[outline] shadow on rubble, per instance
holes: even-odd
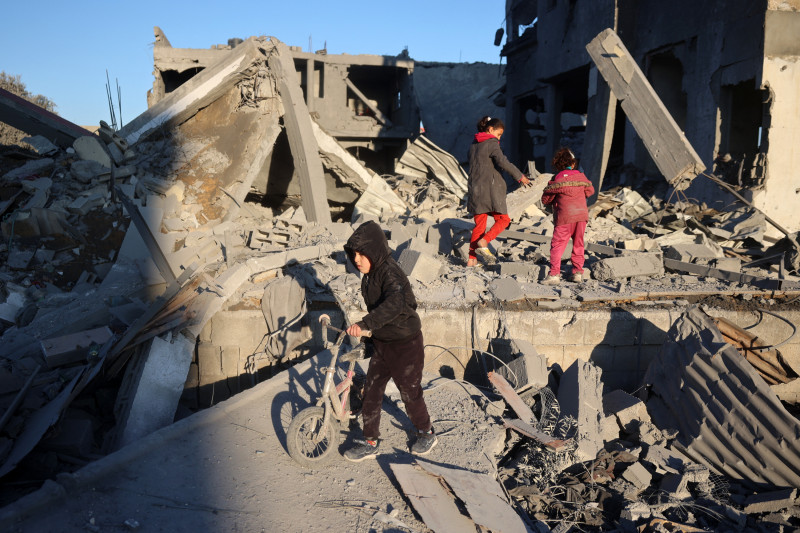
[[[638,317],[622,309],[613,309],[603,338],[591,351],[589,361],[602,370],[603,394],[618,389],[633,394],[642,386],[645,374],[650,363],[658,353],[661,345],[666,337],[666,332],[644,317]]]

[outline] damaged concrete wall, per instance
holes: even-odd
[[[796,151],[788,147],[797,145],[797,95],[798,91],[796,29],[800,15],[796,2],[753,3],[745,1],[700,3],[683,0],[667,3],[655,1],[562,3],[507,1],[506,6],[509,39],[502,52],[508,58],[506,115],[511,158],[548,160],[557,144],[569,143],[582,158],[583,130],[569,128],[564,117],[566,112],[588,115],[587,96],[595,90],[589,86],[589,65],[583,46],[604,28],[614,28],[707,168],[719,174],[733,166],[731,181],[744,187],[744,193],[791,232],[800,229],[800,219],[793,217],[787,199],[800,200],[794,186],[788,182],[798,165]],[[609,148],[614,163],[631,163],[647,173],[659,173],[632,125],[619,120]],[[722,209],[732,198],[706,179],[696,179],[687,194]],[[715,168],[714,161],[728,153],[727,159]],[[589,143],[605,143],[604,138],[585,139]],[[592,135],[603,135],[603,127],[592,131]],[[608,117],[601,113],[596,119],[603,121]]]
[[[466,160],[467,152],[476,129],[475,125],[482,116],[501,117],[505,115],[503,108],[495,103],[498,99],[502,99],[505,81],[501,65],[481,63],[450,63],[416,62],[413,76],[415,92],[420,109],[421,119],[427,136],[437,145],[454,156],[460,161]]]

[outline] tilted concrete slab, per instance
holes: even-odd
[[[586,47],[599,72],[603,76],[645,145],[660,171],[669,183],[679,189],[684,189],[690,184],[692,179],[705,169],[704,164],[672,117],[619,37],[612,29],[606,29],[596,36]]]
[[[91,132],[8,91],[0,88],[0,121],[31,135],[41,135],[62,148],[69,148],[77,138],[91,134]]]

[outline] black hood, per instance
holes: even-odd
[[[375,221],[367,221],[357,228],[348,240],[344,247],[350,261],[354,264],[354,255],[356,251],[370,259],[373,269],[385,262],[391,253],[386,236],[380,226]]]

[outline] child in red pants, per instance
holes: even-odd
[[[492,263],[495,259],[488,247],[489,243],[511,223],[507,211],[506,200],[507,188],[499,170],[504,170],[525,187],[530,183],[527,177],[505,157],[498,143],[504,132],[504,125],[501,119],[484,116],[477,124],[478,131],[469,150],[468,209],[474,215],[475,225],[470,242],[469,256],[467,266],[476,266],[478,253],[486,262]],[[489,215],[493,215],[494,223],[490,230],[486,232],[486,223]]]
[[[577,170],[577,160],[569,148],[560,148],[553,157],[552,164],[555,175],[545,188],[541,199],[543,204],[552,206],[555,226],[551,242],[549,276],[541,283],[547,285],[557,285],[560,281],[561,258],[571,237],[573,241],[571,260],[573,267],[569,281],[578,282],[583,281],[584,249],[584,234],[588,218],[588,211],[586,199],[594,193],[594,187],[584,174]]]

